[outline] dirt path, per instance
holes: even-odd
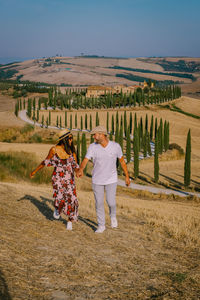
[[[155,194],[165,194],[167,195],[172,194],[177,195],[181,197],[186,197],[190,195],[194,195],[198,197],[200,197],[200,193],[195,193],[191,192],[181,191],[173,189],[167,189],[159,188],[151,186],[144,185],[138,184],[134,184],[132,181],[129,187],[130,188],[136,190],[148,191]],[[123,186],[125,186],[125,182],[124,181],[119,179],[118,181],[118,185]]]
[[[78,188],[80,220],[72,232],[66,232],[66,218],[59,221],[53,220],[52,216],[53,208],[51,187],[31,185],[23,182],[18,184],[8,183],[0,183],[0,214],[1,220],[0,275],[1,283],[0,287],[3,292],[3,299],[36,299],[40,300],[83,299],[178,299],[198,299],[200,294],[199,285],[199,254],[198,247],[189,247],[189,243],[184,245],[184,238],[178,239],[168,233],[169,228],[163,223],[158,226],[153,225],[153,219],[148,219],[148,214],[152,210],[152,216],[159,215],[168,216],[175,221],[173,214],[168,207],[173,211],[178,211],[181,216],[180,223],[175,224],[177,231],[184,221],[186,211],[199,219],[200,213],[196,205],[190,207],[188,203],[168,203],[163,200],[159,201],[148,201],[136,199],[125,196],[117,196],[119,228],[115,230],[111,229],[107,208],[106,213],[107,230],[101,235],[97,235],[93,232],[96,227],[96,220],[93,195],[91,191],[82,191]],[[161,213],[164,208],[164,215]]]
[[[25,123],[14,115],[15,100],[12,98],[6,95],[2,95],[0,92],[0,127],[7,127],[5,128],[16,126],[16,127],[20,127],[24,126]]]

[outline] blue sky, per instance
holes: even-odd
[[[75,56],[83,53],[89,55],[96,54],[96,55],[128,57],[149,56],[200,56],[200,20],[199,16],[200,8],[200,0],[192,0],[188,1],[184,0],[0,0],[0,60],[4,59],[21,58],[34,58],[52,56],[58,54],[65,56]]]

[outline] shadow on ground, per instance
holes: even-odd
[[[10,300],[12,299],[9,293],[8,287],[3,274],[0,270],[0,299],[5,300]]]
[[[51,221],[55,221],[54,217],[53,216],[53,209],[52,209],[47,205],[50,204],[53,206],[53,200],[40,196],[41,201],[34,197],[30,195],[25,195],[25,196],[17,200],[17,201],[28,200],[34,205],[36,206],[40,213],[44,215],[46,219]],[[85,224],[89,227],[94,231],[95,231],[97,227],[97,223],[93,221],[88,218],[85,218],[81,216],[79,216],[79,221],[83,222]],[[65,225],[67,224],[67,220],[61,217],[58,221],[62,221]]]

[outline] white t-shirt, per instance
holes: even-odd
[[[94,184],[105,185],[117,182],[117,176],[116,161],[118,157],[120,159],[123,155],[121,147],[119,144],[113,141],[109,141],[106,147],[104,147],[101,145],[96,143],[92,143],[89,147],[87,151],[87,153],[85,157],[90,160],[91,158],[93,161],[93,165],[94,163],[92,174],[92,181]]]

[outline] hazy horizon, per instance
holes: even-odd
[[[95,55],[111,57],[199,57],[200,51],[200,41],[199,37],[200,21],[199,15],[200,7],[200,0],[170,0],[163,2],[159,0],[99,0],[95,1],[89,0],[82,1],[78,0],[0,0],[0,8],[1,14],[0,25],[3,29],[0,33],[1,46],[0,49],[0,63],[8,63],[14,61],[54,56],[57,54],[70,57],[82,55]]]
[[[22,62],[27,60],[38,59],[46,58],[50,57],[54,57],[57,55],[51,55],[53,56],[36,57],[23,58],[17,57],[4,57],[6,58],[0,57],[0,64],[6,65],[7,64],[18,62]],[[133,58],[142,58],[140,57],[151,58],[153,57],[158,58],[164,58],[168,57],[181,58],[200,58],[200,56],[134,56],[130,57],[120,56],[122,57],[114,56],[109,56],[110,59],[111,58],[126,58],[124,59]],[[78,57],[76,56],[66,56],[67,57]],[[94,55],[99,55],[97,56],[101,57],[101,55],[96,54]],[[103,57],[107,58],[108,56],[102,56],[103,59]],[[64,56],[62,56],[62,57],[66,57]]]

